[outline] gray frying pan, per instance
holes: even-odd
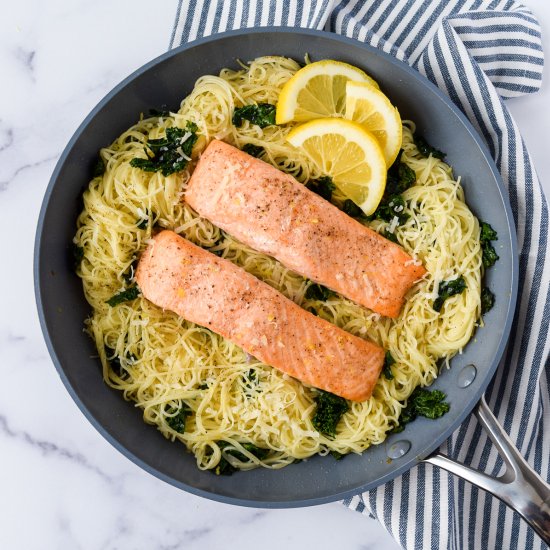
[[[295,507],[334,501],[383,484],[424,460],[444,468],[491,492],[524,516],[544,539],[550,540],[550,489],[523,461],[481,398],[496,369],[507,343],[516,302],[518,269],[515,229],[510,206],[500,178],[485,146],[463,115],[435,86],[406,65],[369,46],[336,35],[315,31],[282,28],[231,32],[198,41],[166,53],[135,72],[107,95],[83,122],[70,141],[55,168],[44,199],[37,228],[34,269],[36,296],[41,324],[52,359],[65,386],[83,413],[105,438],[132,461],[159,478],[191,493],[228,503],[260,507]],[[427,140],[447,152],[447,159],[461,177],[469,206],[497,229],[500,261],[488,274],[488,284],[496,295],[496,305],[486,316],[486,325],[433,384],[447,394],[452,410],[439,420],[418,419],[399,434],[391,435],[385,443],[339,462],[319,457],[276,471],[261,469],[225,477],[198,470],[193,456],[185,452],[181,445],[168,442],[156,429],[143,423],[141,412],[104,384],[94,344],[82,331],[83,321],[90,313],[80,281],[72,271],[68,251],[74,233],[80,195],[88,184],[97,152],[135,122],[141,113],[165,104],[175,110],[201,74],[216,74],[222,67],[235,66],[237,59],[249,60],[262,55],[285,55],[301,61],[307,52],[316,60],[327,58],[341,60],[363,68],[377,80],[405,118],[414,120]],[[475,408],[477,416],[503,456],[508,468],[503,478],[493,479],[434,452]]]

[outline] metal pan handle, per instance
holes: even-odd
[[[424,461],[442,468],[458,476],[497,497],[508,506],[520,514],[523,518],[546,543],[550,545],[550,487],[529,465],[521,455],[493,414],[482,396],[474,411],[479,422],[497,448],[506,465],[506,472],[501,476],[496,478],[457,462],[442,454],[437,453],[427,457]]]

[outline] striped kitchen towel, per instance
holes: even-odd
[[[518,233],[520,274],[518,304],[504,366],[500,368],[487,394],[488,404],[528,462],[545,478],[549,479],[550,443],[550,366],[548,362],[550,312],[548,242],[548,210],[533,165],[517,127],[503,100],[535,91],[540,88],[543,63],[540,30],[537,20],[527,8],[512,0],[199,0],[180,0],[171,40],[171,47],[208,35],[231,29],[266,26],[294,26],[328,30],[371,44],[408,63],[430,79],[459,106],[486,141],[507,186]],[[347,506],[378,519],[404,548],[498,549],[536,548],[545,546],[519,517],[496,499],[451,475],[428,464],[421,464],[390,483],[346,501]],[[470,417],[440,449],[453,458],[494,475],[501,473],[502,461],[474,418]]]

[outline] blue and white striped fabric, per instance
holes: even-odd
[[[503,100],[537,91],[541,84],[543,57],[539,24],[532,13],[519,3],[509,0],[200,0],[192,2],[180,0],[171,40],[171,47],[208,35],[235,28],[269,26],[293,26],[329,30],[371,44],[410,64],[430,79],[459,106],[486,141],[507,186],[518,232],[520,277],[519,299],[504,367],[499,369],[486,397],[492,410],[530,464],[548,480],[550,471],[550,366],[548,362],[550,311],[548,241],[548,210],[533,165],[517,127]],[[535,548],[545,546],[519,517],[496,499],[442,470],[422,464],[390,483],[344,502],[350,508],[377,518],[404,548],[498,549]],[[502,472],[502,461],[474,419],[470,417],[440,449],[453,458],[494,475]]]

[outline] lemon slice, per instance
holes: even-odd
[[[378,87],[377,83],[363,71],[351,65],[329,59],[309,64],[296,72],[284,86],[279,96],[276,113],[276,124],[282,124],[292,121],[302,122],[322,117],[343,116],[345,108],[346,84],[349,80],[369,83],[373,86]]]
[[[347,197],[359,206],[367,216],[372,214],[376,209],[384,193],[387,169],[382,150],[374,136],[358,123],[338,118],[321,118],[299,125],[289,132],[287,139],[293,146],[304,151],[323,174],[331,176],[335,185]]]
[[[402,130],[401,119],[398,111],[380,90],[365,82],[357,82],[347,81],[346,86],[346,98],[345,117],[363,125],[375,136],[381,147],[388,167],[393,163],[399,152],[402,141]]]

